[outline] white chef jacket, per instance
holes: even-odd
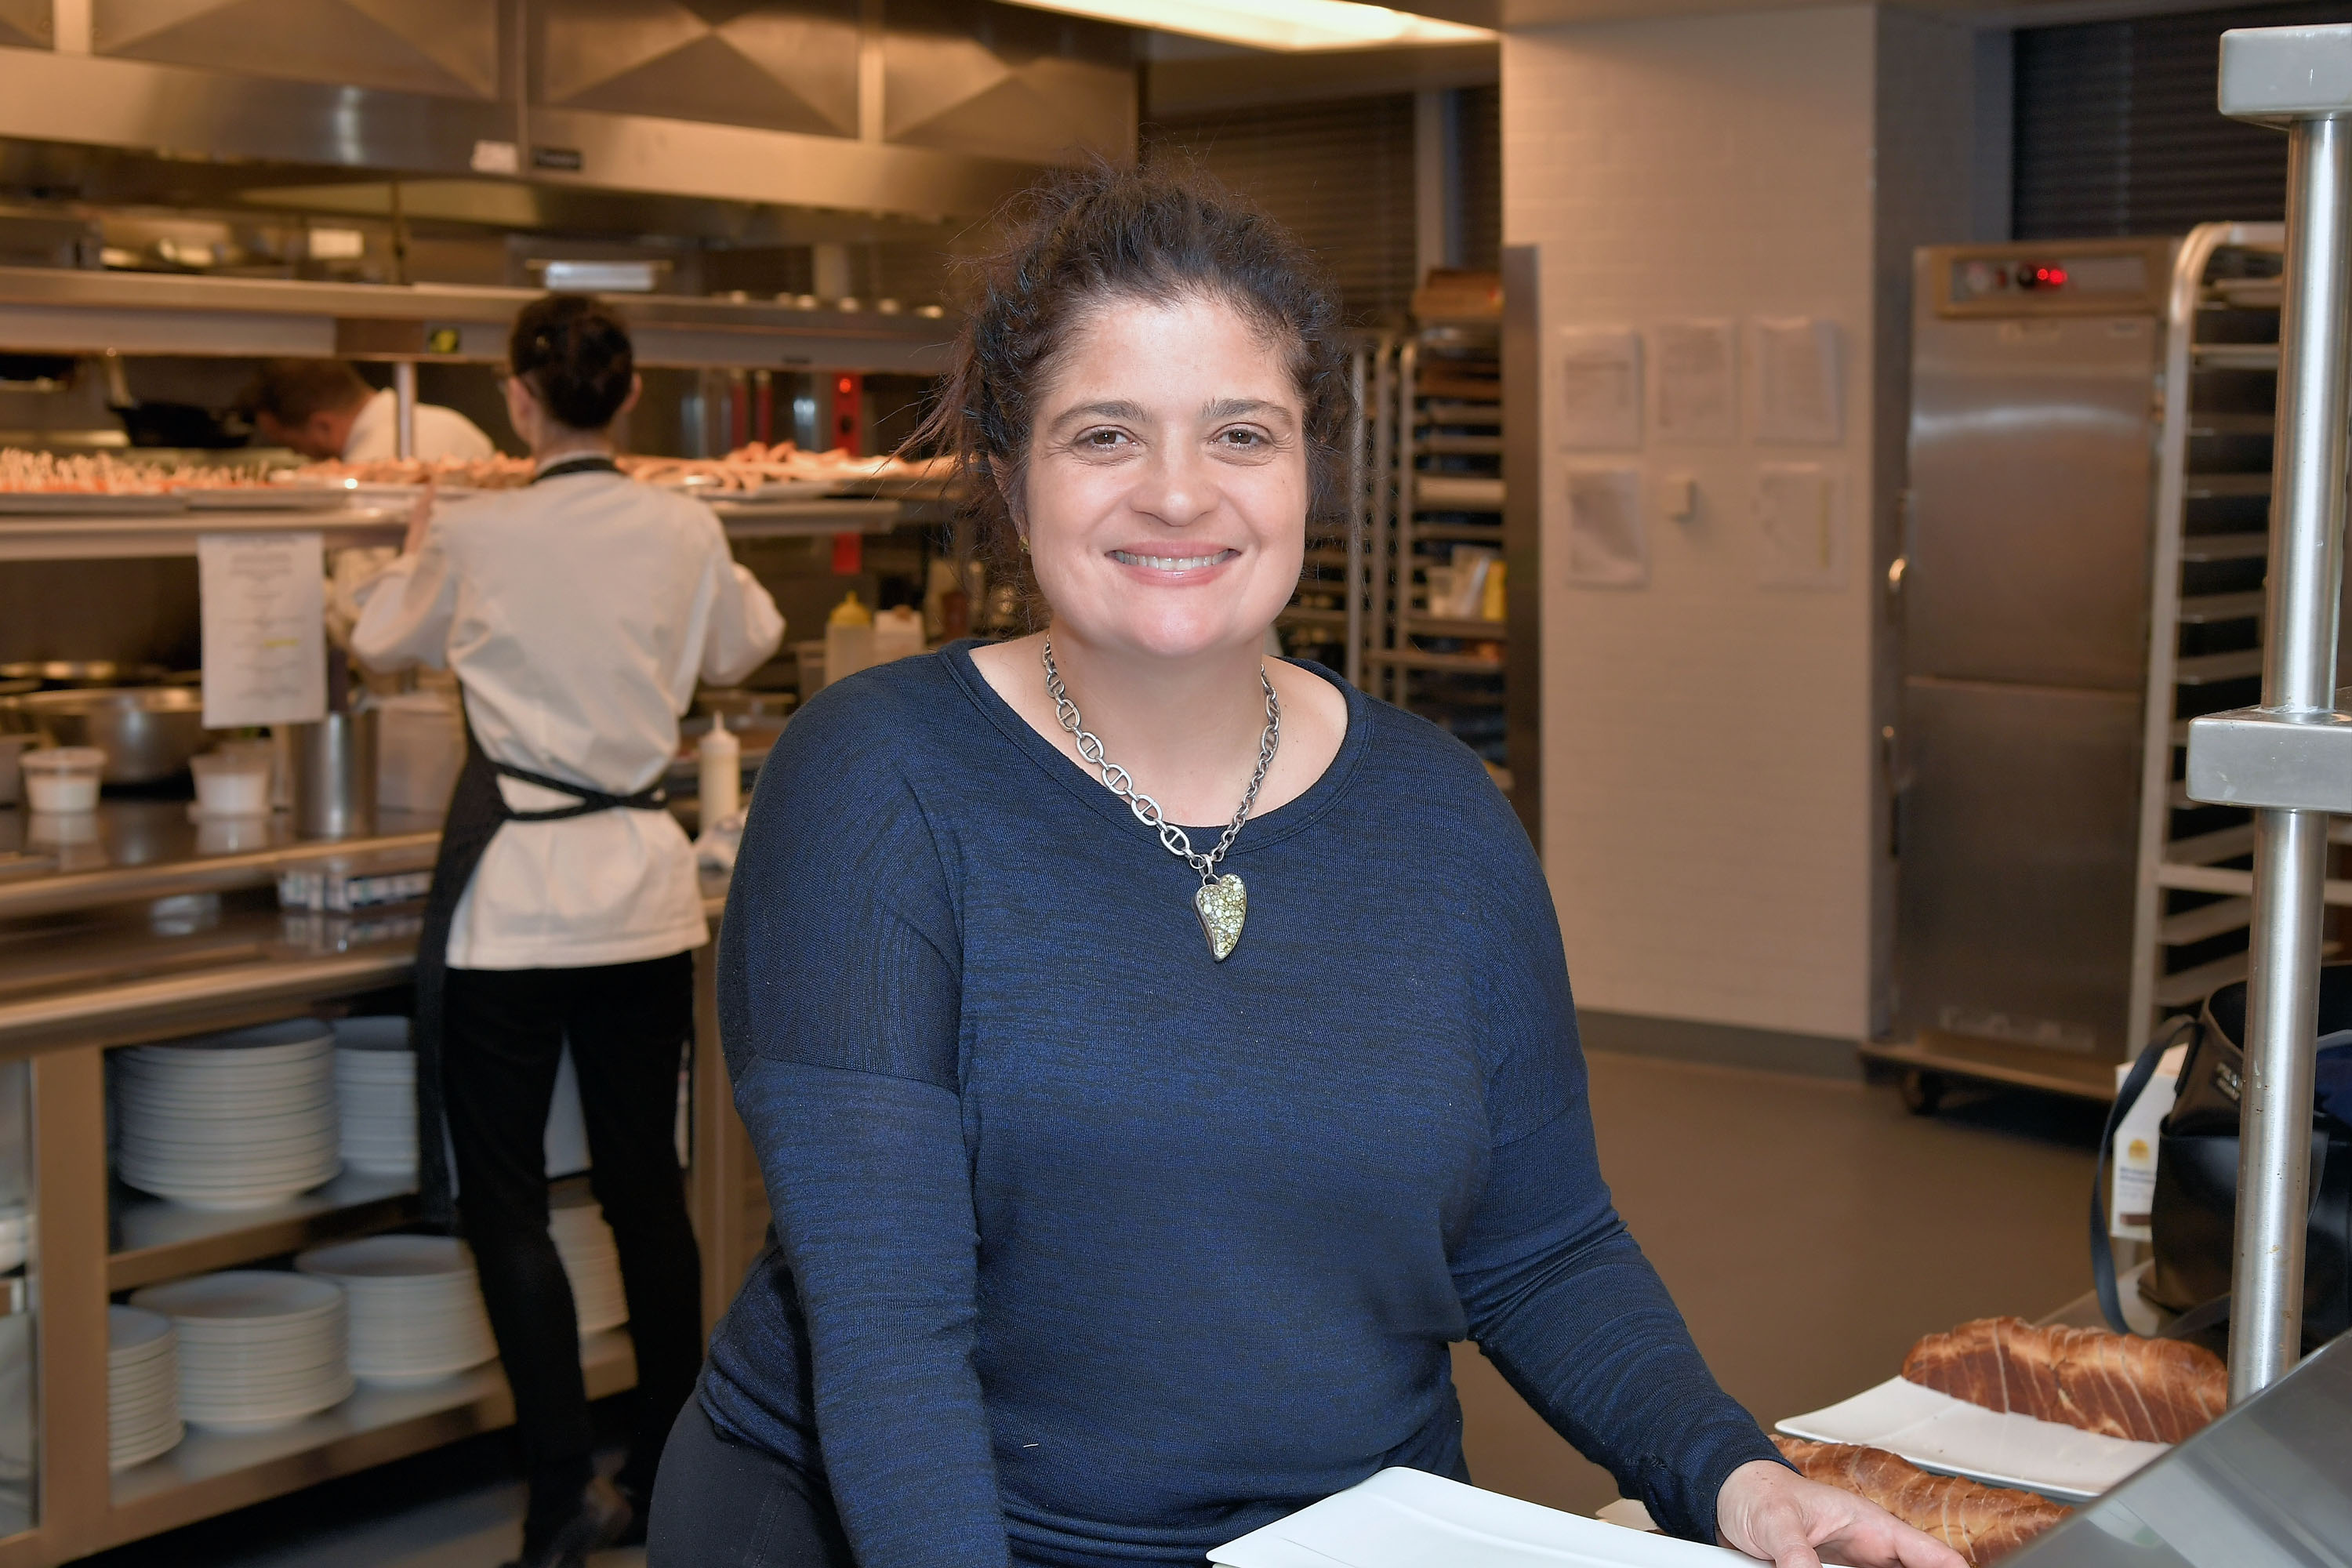
[[[443,458],[478,458],[492,456],[496,449],[491,438],[465,416],[450,408],[419,402],[415,412],[415,457],[427,460]],[[378,390],[361,408],[350,426],[341,458],[348,463],[391,458],[396,456],[397,408],[395,394],[390,389]]]
[[[456,671],[477,740],[492,760],[613,795],[632,795],[654,786],[670,764],[697,679],[725,685],[744,678],[780,647],[784,623],[768,593],[731,558],[721,525],[707,505],[609,473],[589,471],[437,508],[417,552],[401,555],[360,589],[352,650],[373,668],[423,664]],[[709,941],[692,847],[667,811],[614,809],[565,819],[501,825],[456,910],[446,959],[452,968],[503,970],[615,963],[667,956]],[[574,798],[501,775],[499,784],[510,808],[529,811],[576,805]]]

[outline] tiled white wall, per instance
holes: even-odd
[[[1502,47],[1505,242],[1541,246],[1544,325],[1647,325],[1675,317],[1825,316],[1843,329],[1845,422],[1841,447],[1665,447],[1649,434],[1639,461],[1650,478],[1651,581],[1635,589],[1575,586],[1564,580],[1563,456],[1545,438],[1544,729],[1545,848],[1580,1004],[1596,1008],[1857,1039],[1870,1030],[1874,868],[1883,834],[1873,688],[1882,550],[1873,544],[1887,445],[1874,439],[1885,250],[1875,222],[1882,18],[1870,5],[1580,25],[1507,33]],[[1844,474],[1848,571],[1842,589],[1797,591],[1759,586],[1749,500],[1759,463],[1821,460]],[[1690,524],[1659,516],[1656,480],[1675,472],[1696,475],[1701,505]]]

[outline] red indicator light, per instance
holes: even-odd
[[[2068,281],[2068,274],[2063,267],[2054,265],[2036,265],[2030,267],[2019,267],[2017,273],[2017,284],[2023,289],[2061,288]]]
[[[837,382],[837,391],[840,395],[846,396],[852,395],[855,389],[854,382],[850,377],[843,376]]]

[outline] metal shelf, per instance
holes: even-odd
[[[1503,479],[1480,476],[1415,473],[1414,478],[1415,506],[1419,510],[1484,510],[1499,512],[1506,503]]]
[[[2192,344],[2189,353],[2195,367],[2201,370],[2238,370],[2275,372],[2279,367],[2280,351],[2277,343],[2240,343],[2219,342]]]
[[[2185,971],[2159,976],[2153,991],[2158,1006],[2169,1010],[2195,1006],[2215,989],[2246,978],[2250,966],[2248,954],[2241,952]]]
[[[2179,599],[2177,621],[2183,625],[2207,625],[2260,617],[2264,613],[2266,595],[2261,589],[2237,593],[2189,596]]]
[[[348,1400],[328,1411],[268,1433],[235,1435],[194,1430],[169,1454],[115,1476],[101,1547],[130,1542],[512,1423],[513,1397],[496,1363],[433,1384],[408,1389],[362,1387]],[[627,1390],[636,1381],[632,1347],[625,1331],[614,1330],[589,1336],[582,1343],[582,1366],[592,1400]]]
[[[1406,669],[1480,674],[1500,678],[1507,672],[1503,661],[1459,654],[1436,653],[1408,649],[1375,649],[1368,651],[1367,661]]]
[[[2233,931],[2244,929],[2251,921],[2252,906],[2250,898],[2231,897],[2165,918],[2159,929],[2161,940],[2168,946],[2190,945]]]
[[[2175,684],[2185,687],[2194,687],[2256,677],[2262,673],[2263,649],[2257,647],[2180,658],[2176,661]]]
[[[1457,618],[1416,615],[1407,617],[1406,629],[1412,637],[1447,637],[1471,641],[1501,641],[1508,639],[1508,622],[1478,618]]]
[[[414,1220],[417,1214],[414,1182],[347,1173],[324,1186],[266,1209],[231,1212],[200,1211],[117,1185],[111,1220],[115,1244],[108,1260],[107,1289],[110,1293],[299,1251],[325,1242],[368,1234]]]
[[[2191,500],[2267,497],[2271,494],[2272,475],[2266,471],[2255,472],[2192,474],[2185,477],[2186,495]]]
[[[2191,439],[2238,437],[2273,437],[2275,433],[2275,418],[2270,415],[2193,411],[2189,415],[2187,435]]]
[[[2238,532],[2234,533],[2189,535],[2183,539],[2180,558],[2184,563],[2202,564],[2262,558],[2267,555],[2269,540],[2267,532]]]

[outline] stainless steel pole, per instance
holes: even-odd
[[[2263,706],[2280,714],[2322,712],[2332,708],[2347,470],[2347,372],[2352,363],[2352,123],[2318,117],[2290,123],[2290,167]],[[2289,1371],[2299,1354],[2327,815],[2312,809],[2264,808],[2256,812],[2251,963],[2230,1348],[2231,1401],[2249,1399]]]
[[[1343,675],[1350,685],[1361,689],[1364,598],[1367,587],[1366,535],[1370,500],[1365,466],[1367,404],[1368,362],[1374,349],[1360,342],[1350,357],[1351,409],[1347,474],[1348,505],[1346,543],[1346,612]]]
[[[417,374],[415,362],[403,360],[394,363],[395,426],[395,455],[403,459],[415,457],[415,415],[417,401]]]

